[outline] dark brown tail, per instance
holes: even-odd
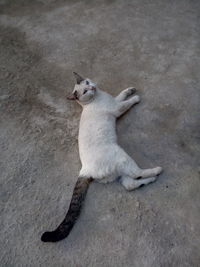
[[[82,178],[78,178],[78,179],[75,186],[72,197],[68,212],[61,224],[54,231],[50,232],[46,232],[41,236],[41,240],[44,242],[56,242],[61,240],[67,237],[69,234],[75,223],[77,219],[80,214],[82,205],[84,201],[89,185],[93,180],[92,178],[86,178],[88,179]]]

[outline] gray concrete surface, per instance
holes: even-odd
[[[195,0],[155,1],[142,0],[124,1],[62,1],[0,0],[0,9],[0,163],[1,186],[0,191],[1,225],[0,266],[114,266],[143,267],[200,266],[200,127],[199,123],[200,109],[200,61],[199,54],[200,45],[199,24],[200,2]],[[76,71],[98,82],[99,87],[115,95],[128,86],[136,86],[143,101],[118,121],[119,144],[143,167],[163,166],[164,172],[155,183],[128,194],[118,183],[104,185],[93,183],[89,189],[85,205],[80,218],[68,238],[58,244],[44,244],[39,239],[43,231],[54,229],[63,218],[67,210],[80,165],[77,142],[78,125],[81,111],[79,106],[66,100],[65,96],[72,90],[74,82],[71,72]]]

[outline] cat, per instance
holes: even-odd
[[[82,106],[83,110],[81,115],[78,140],[79,146],[79,152],[82,165],[77,182],[75,186],[68,212],[65,218],[55,231],[49,232],[45,232],[40,239],[45,242],[57,242],[67,237],[80,213],[82,205],[90,183],[94,180],[103,183],[111,182],[117,180],[129,191],[156,181],[157,177],[162,171],[162,167],[157,167],[149,169],[141,169],[129,155],[117,144],[116,127],[116,120],[135,104],[139,103],[140,99],[139,95],[134,95],[136,89],[131,87],[122,91],[118,96],[114,97],[107,93],[97,88],[96,84],[87,78],[85,79],[78,74],[74,72],[76,83],[72,95],[67,98],[70,100],[75,100]]]

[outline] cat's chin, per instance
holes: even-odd
[[[92,98],[87,101],[83,101],[77,100],[82,106],[87,105],[94,101],[95,97],[94,95]]]

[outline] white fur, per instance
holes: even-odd
[[[146,170],[140,169],[133,159],[117,144],[116,127],[116,119],[129,109],[132,106],[140,101],[139,96],[130,96],[135,92],[134,88],[128,88],[122,91],[117,97],[113,97],[107,93],[96,88],[94,82],[93,84],[88,78],[89,84],[86,84],[86,80],[75,86],[73,93],[76,91],[78,95],[78,102],[83,108],[80,122],[79,135],[78,142],[79,140],[79,152],[82,165],[79,175],[81,177],[91,177],[101,182],[110,182],[119,177],[122,184],[128,191],[137,188],[142,184],[146,184],[155,180],[157,178],[151,176],[156,176],[162,171],[161,167]],[[144,178],[149,177],[144,183],[144,179],[136,179],[140,177]],[[85,87],[88,91],[83,95]]]

